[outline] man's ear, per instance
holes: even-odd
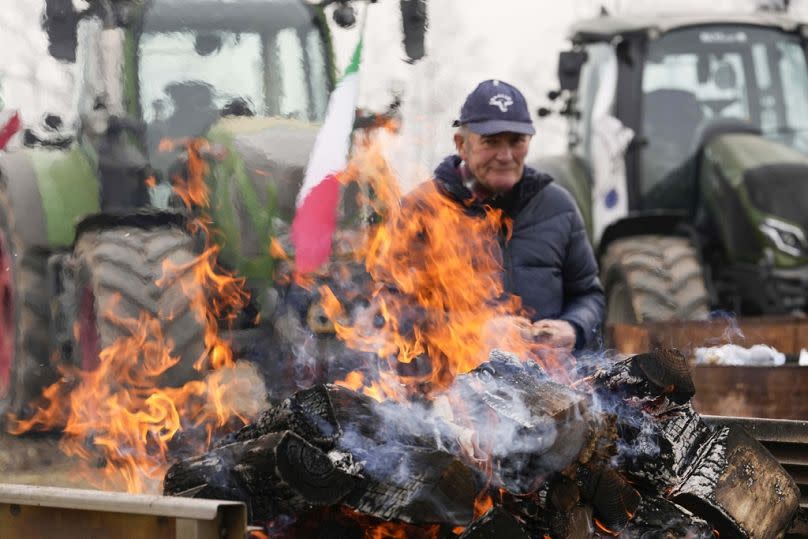
[[[465,137],[461,133],[457,132],[453,137],[457,152],[461,159],[465,160],[466,156]]]

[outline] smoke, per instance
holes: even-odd
[[[710,315],[710,320],[717,322],[724,322],[728,325],[722,334],[722,340],[727,343],[732,343],[736,340],[743,340],[746,338],[738,323],[736,314],[728,311],[717,310],[719,311],[713,311]]]
[[[497,351],[492,354],[489,361],[470,373],[459,376],[451,387],[427,400],[386,401],[382,402],[370,401],[368,413],[353,414],[349,423],[343,424],[337,452],[332,452],[332,461],[343,468],[348,467],[374,480],[404,485],[425,472],[420,468],[424,453],[437,452],[463,460],[467,465],[480,471],[493,470],[495,484],[519,493],[531,492],[549,474],[565,467],[579,454],[588,417],[574,414],[563,419],[552,416],[548,407],[544,410],[535,402],[530,401],[542,384],[553,384],[537,364],[530,362],[524,363],[514,356]],[[567,438],[561,443],[559,427],[564,428]]]

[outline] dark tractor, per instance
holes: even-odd
[[[707,318],[715,308],[749,316],[805,312],[808,301],[808,27],[781,14],[759,13],[749,15],[637,17],[628,18],[605,16],[575,24],[571,32],[572,50],[561,53],[559,64],[560,90],[549,95],[562,103],[556,109],[569,120],[569,153],[540,160],[536,167],[550,172],[571,191],[582,211],[597,253],[606,290],[609,322],[641,323],[645,321]],[[540,116],[553,112],[542,108]]]

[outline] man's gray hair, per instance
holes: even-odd
[[[463,139],[464,142],[468,142],[471,131],[466,125],[461,125],[457,127],[457,129],[456,133],[460,135]]]

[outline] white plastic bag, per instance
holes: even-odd
[[[785,355],[770,346],[760,344],[747,348],[732,344],[728,344],[718,347],[700,347],[695,350],[695,356],[696,364],[704,364],[750,366],[782,366],[785,362]]]

